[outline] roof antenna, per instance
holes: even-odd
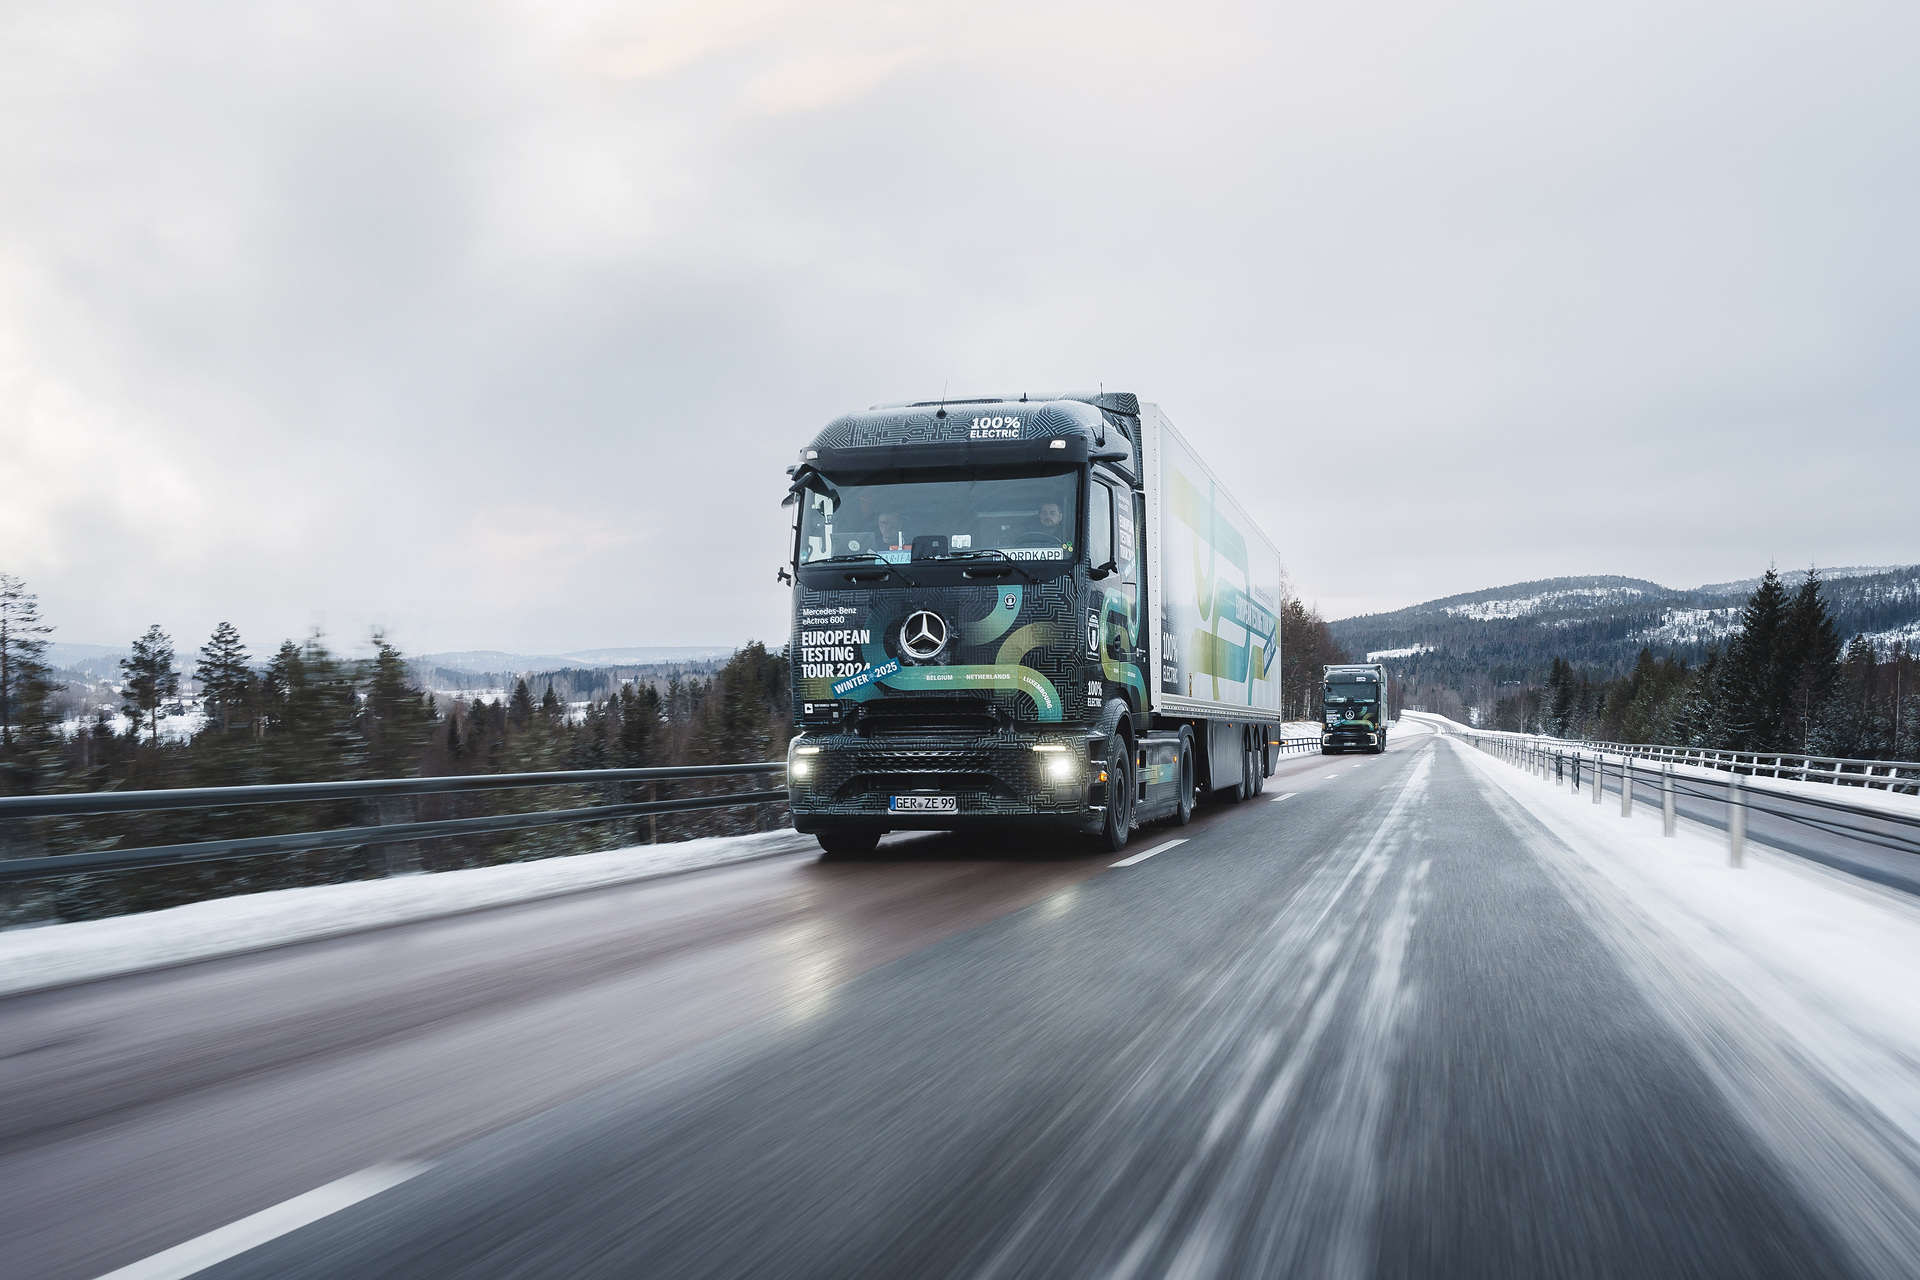
[[[944,404],[950,382],[943,382],[943,387],[940,405],[935,417],[939,419],[944,419],[948,416]]]

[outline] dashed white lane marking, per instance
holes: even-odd
[[[1270,802],[1276,803],[1291,798],[1295,793],[1283,793],[1272,798]]]
[[[1114,867],[1123,867],[1138,863],[1186,842],[1188,838],[1179,838],[1161,844],[1153,848],[1110,864]]]
[[[1364,762],[1360,763],[1356,763],[1348,767],[1355,768],[1364,767]]]
[[[1324,776],[1329,779],[1335,779],[1342,775],[1336,773],[1332,773]]]
[[[406,1181],[429,1167],[426,1163],[377,1165],[350,1175],[102,1276],[99,1280],[180,1280],[341,1210]]]

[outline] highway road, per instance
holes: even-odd
[[[1535,851],[1525,815],[1489,792],[1459,748],[1407,727],[1386,756],[1288,758],[1257,800],[1136,833],[1131,866],[1066,851],[922,836],[858,864],[787,857],[0,1000],[0,1240],[10,1277],[95,1277],[369,1166],[426,1165],[415,1177],[203,1272],[206,1276],[1842,1276],[1862,1273],[1847,1238],[1806,1194],[1806,1181],[1738,1119],[1668,1010],[1655,1007]]]

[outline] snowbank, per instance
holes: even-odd
[[[788,830],[747,836],[707,838],[660,846],[645,846],[472,869],[241,895],[136,915],[0,932],[0,995],[4,995],[562,894],[574,891],[818,848],[812,838]]]
[[[1912,1275],[1920,1268],[1920,985],[1902,978],[1920,969],[1920,900],[1750,842],[1743,869],[1729,868],[1724,834],[1683,821],[1676,837],[1663,838],[1657,804],[1623,820],[1616,804],[1599,805],[1457,742],[1453,748],[1484,777],[1497,804],[1504,795],[1558,839],[1536,833],[1529,842],[1622,957],[1630,973],[1737,1109],[1841,1228],[1869,1274]]]

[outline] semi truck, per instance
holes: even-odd
[[[787,786],[793,825],[835,856],[865,853],[889,830],[1081,832],[1106,849],[1122,849],[1135,825],[1164,818],[1185,825],[1204,794],[1235,802],[1260,792],[1279,747],[1281,562],[1277,551],[1161,410],[1133,394],[1101,392],[905,402],[842,415],[817,433],[789,469],[793,519],[791,668],[795,734],[788,749]]]
[[[1322,736],[1323,755],[1359,748],[1374,753],[1385,752],[1387,739],[1387,723],[1384,712],[1385,670],[1382,664],[1337,664],[1324,667],[1323,704],[1325,726]]]

